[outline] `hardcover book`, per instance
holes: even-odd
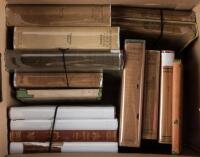
[[[14,49],[56,49],[60,48],[65,49],[100,49],[109,50],[113,49],[118,51],[120,47],[119,42],[119,27],[15,27],[14,32],[14,38],[13,45]]]
[[[145,71],[144,90],[144,94],[143,113],[142,138],[145,139],[157,140],[158,128],[158,119],[159,111],[158,113],[159,105],[159,99],[160,71],[160,65],[161,61],[160,57],[160,51],[150,50],[152,51],[146,51]]]
[[[159,143],[170,144],[171,144],[172,140],[172,91],[173,73],[173,64],[175,56],[175,52],[173,51],[167,51],[163,50],[161,54],[161,76],[160,95],[160,104],[159,131]]]
[[[115,117],[115,108],[114,106],[106,105],[101,105],[103,106],[92,104],[94,105],[89,105],[85,104],[84,106],[71,105],[67,106],[59,106],[57,110],[57,114],[56,119],[58,120],[77,119],[114,119]],[[10,107],[8,114],[9,114],[9,119],[14,120],[52,120],[54,117],[55,109],[57,108],[53,105],[49,106],[43,106],[39,105],[41,106],[22,106]]]
[[[14,76],[14,87],[17,88],[63,88],[102,88],[103,84],[103,73],[15,73]]]
[[[54,142],[53,144],[52,142],[51,152],[58,153],[77,152],[118,152],[118,143],[116,142]],[[48,153],[49,151],[49,142],[42,142],[44,143],[38,142],[11,142],[10,145],[10,154],[18,154],[42,153]]]
[[[115,130],[67,130],[63,131],[61,130],[59,131],[54,131],[52,137],[53,137],[52,141],[55,142],[117,142],[117,131]],[[31,142],[48,142],[50,138],[51,132],[52,131],[47,130],[44,130],[40,131],[10,131],[9,136],[10,142],[24,142],[22,141]]]
[[[18,89],[16,92],[16,98],[24,102],[43,101],[56,101],[71,100],[75,101],[79,100],[100,100],[102,96],[102,89]]]
[[[141,138],[141,130],[142,116],[143,96],[144,76],[145,54],[145,41],[141,40],[126,40],[125,42],[125,46],[126,62],[125,67],[123,71],[122,82],[121,104],[120,119],[119,144],[121,146],[135,147],[139,147],[140,146]]]
[[[121,70],[123,66],[123,59],[122,54],[119,50],[115,51],[108,51],[84,50],[86,51],[78,50],[74,50],[66,51],[65,53],[58,50],[38,50],[40,51],[32,50],[27,50],[23,51],[19,50],[17,51],[7,50],[5,54],[6,62],[6,67],[9,72],[41,72],[45,73],[50,72],[59,72],[63,73],[68,72],[102,72],[102,70]]]
[[[111,6],[109,5],[95,5],[89,4],[91,5],[33,5],[7,5],[6,10],[6,18],[7,26],[61,26],[111,26]]]
[[[182,149],[182,129],[183,105],[183,66],[181,62],[181,60],[176,60],[173,64],[173,78],[172,97],[172,154],[180,154]]]
[[[75,119],[72,119],[68,120],[56,120],[54,130],[117,130],[118,128],[118,120],[116,119]],[[51,130],[52,128],[52,126],[53,120],[11,120],[10,123],[10,127],[11,131],[22,131],[41,130]]]

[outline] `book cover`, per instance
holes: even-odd
[[[14,87],[17,88],[42,88],[102,88],[103,84],[103,73],[15,73],[14,76]]]
[[[159,130],[159,143],[167,144],[171,144],[172,140],[172,91],[173,73],[173,64],[175,56],[175,52],[173,51],[167,51],[163,50],[161,54],[161,75],[160,94],[160,103]]]
[[[117,50],[120,48],[119,41],[119,27],[15,27],[14,32],[14,38],[13,45],[14,49],[56,49],[60,48],[65,49],[99,49],[108,50],[112,49]]]
[[[115,130],[67,130],[63,131],[61,130],[59,131],[54,131],[52,137],[53,137],[52,141],[55,142],[117,142],[117,131]],[[47,130],[44,130],[40,131],[10,131],[9,136],[10,143],[11,142],[25,142],[23,141],[30,142],[48,142],[51,136],[51,131]]]
[[[118,120],[116,119],[79,119],[73,120],[75,119],[72,119],[68,120],[56,120],[55,122],[55,126],[54,130],[117,130],[118,128]],[[40,130],[51,130],[52,126],[53,120],[11,120],[10,123],[10,127],[11,131],[21,131]]]
[[[115,117],[115,107],[110,105],[99,105],[93,104],[89,105],[85,104],[84,106],[71,105],[65,106],[59,106],[57,110],[57,114],[56,118],[57,120],[82,119],[114,119]],[[8,110],[9,119],[14,120],[50,120],[54,119],[54,115],[56,107],[54,105],[48,106],[43,106],[39,105],[41,106],[22,106],[10,107],[9,112]]]
[[[172,96],[172,154],[179,154],[181,153],[182,145],[182,124],[183,100],[183,66],[181,60],[176,60],[173,64],[173,77]]]
[[[89,4],[91,5],[33,5],[7,5],[6,8],[6,18],[7,26],[49,26],[102,26],[111,26],[111,6],[109,5],[95,5]]]
[[[37,101],[54,101],[71,100],[100,100],[102,96],[102,89],[18,89],[16,92],[16,98],[24,102]]]
[[[80,50],[73,50],[67,51],[64,53],[60,52],[62,51],[54,50],[23,50],[25,51],[17,50],[18,51],[7,50],[5,54],[6,66],[6,70],[10,72],[29,72],[27,73],[34,72],[40,72],[44,73],[51,72],[59,72],[63,73],[68,72],[102,72],[102,70],[121,70],[123,66],[123,56],[121,51],[120,50],[114,51],[108,51],[84,50],[86,51]]]
[[[51,152],[58,153],[77,152],[111,152],[115,153],[118,152],[118,143],[116,142],[54,142],[53,144],[52,142]],[[43,153],[48,153],[49,147],[49,143],[47,142],[11,142],[9,146],[10,148],[10,154],[18,154]]]
[[[144,88],[144,94],[143,113],[142,138],[145,139],[157,140],[158,128],[158,119],[159,111],[158,113],[159,105],[159,99],[160,71],[160,65],[161,61],[160,51],[150,50],[151,51],[146,51],[145,71]]]
[[[126,40],[125,43],[125,48],[126,62],[125,67],[123,71],[122,82],[121,104],[120,118],[119,145],[122,146],[135,147],[139,147],[141,142],[141,130],[142,116],[143,96],[144,76],[145,54],[145,41],[141,40]]]

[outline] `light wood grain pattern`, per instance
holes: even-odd
[[[15,73],[14,78],[14,86],[17,88],[70,88],[98,88],[102,87],[103,77],[103,73],[57,73]]]
[[[183,101],[182,103],[183,87],[183,67],[181,62],[180,60],[175,62],[174,61],[173,68],[173,83],[172,108],[172,153],[175,154],[180,154],[182,145],[181,146],[182,132],[182,107]]]
[[[89,4],[91,5],[53,5],[42,5],[44,6],[38,5],[8,5],[6,8],[6,14],[7,26],[111,26],[111,9],[110,5],[95,5]]]
[[[145,73],[144,95],[143,117],[143,127],[142,138],[145,139],[157,139],[158,129],[158,115],[159,99],[159,95],[160,75],[160,51],[156,51],[152,50],[153,51],[146,51]]]
[[[119,145],[122,146],[135,147],[139,147],[141,142],[141,125],[142,115],[143,93],[144,72],[145,56],[145,41],[126,40],[125,47],[126,55],[126,59],[125,68],[123,72],[122,85],[121,105],[120,122],[120,138]]]

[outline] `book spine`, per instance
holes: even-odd
[[[67,49],[85,49],[108,50],[119,50],[119,27],[15,27],[14,32],[14,49],[56,49],[60,48]]]
[[[51,151],[50,152],[58,153],[77,152],[118,152],[118,143],[116,142],[53,142],[51,147]],[[35,153],[48,153],[49,151],[49,142],[44,143],[38,142],[11,142],[10,145],[10,154],[25,154],[30,153],[28,154]]]
[[[145,42],[142,40],[126,40],[125,45],[126,58],[126,62],[125,67],[123,71],[122,82],[121,108],[120,119],[120,134],[119,145],[122,146],[135,147],[139,147],[141,142],[141,129],[142,115],[143,93],[144,72],[145,58]]]
[[[118,128],[118,120],[116,119],[75,119],[71,119],[69,120],[56,120],[55,127],[54,129],[57,131],[60,130],[117,130]],[[10,130],[15,131],[26,131],[39,130],[37,131],[46,130],[51,130],[53,120],[11,120],[10,123]]]
[[[103,77],[103,73],[15,73],[14,78],[14,87],[19,88],[102,88]]]
[[[172,51],[162,51],[161,58],[162,65],[161,68],[161,78],[160,97],[160,112],[159,131],[159,143],[170,144],[171,144],[172,138],[172,88],[173,70],[173,64],[175,53]]]
[[[33,72],[35,73],[40,72],[45,73],[50,72],[54,72],[58,73],[59,72],[63,73],[65,72],[63,62],[63,56],[61,52],[59,51],[36,51],[31,50],[17,51],[7,50],[6,53],[6,67],[9,72],[29,72],[27,73]],[[102,72],[102,70],[121,70],[123,66],[123,61],[122,52],[118,51],[116,53],[109,51],[103,51],[94,50],[90,51],[79,51],[75,52],[71,51],[66,51],[69,53],[65,53],[65,63],[67,71],[68,72]]]
[[[181,153],[181,149],[182,129],[182,114],[183,106],[182,108],[183,102],[182,103],[183,93],[183,67],[181,61],[177,60],[179,61],[175,61],[173,65],[173,83],[172,108],[172,154],[179,154]]]
[[[160,75],[160,51],[156,51],[152,50],[153,51],[146,51],[146,55],[145,74],[144,92],[143,115],[143,125],[142,138],[145,139],[150,139],[155,140],[157,139],[158,129],[158,115],[159,99],[159,95]]]
[[[16,92],[16,97],[17,99],[25,102],[28,101],[53,101],[72,100],[80,100],[100,100],[102,97],[102,89],[57,89],[59,90],[53,89],[50,90],[46,89],[36,90],[18,89]]]
[[[53,138],[53,142],[117,142],[117,131],[113,130],[100,130],[102,131],[96,130],[68,130],[64,131],[54,131]],[[11,131],[10,134],[10,142],[25,142],[23,141],[30,142],[48,142],[50,139],[50,131]]]
[[[111,26],[111,6],[109,5],[59,5],[55,6],[43,5],[44,6],[38,5],[7,5],[6,10],[6,16],[7,26],[40,26],[38,27],[45,26]]]

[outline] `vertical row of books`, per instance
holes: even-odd
[[[98,102],[102,99],[103,85],[103,71],[119,71],[122,67],[122,56],[119,45],[119,27],[111,27],[111,5],[67,5],[53,6],[49,5],[43,6],[38,5],[30,6],[11,5],[6,7],[7,19],[7,25],[13,27],[13,49],[7,50],[6,54],[7,66],[10,72],[14,73],[13,80],[13,85],[16,92],[16,99],[23,102],[23,106],[11,107],[9,111],[10,127],[10,154],[23,153],[68,152],[118,152],[118,139],[117,137],[118,123],[115,112],[116,110],[114,104],[102,104]],[[16,20],[15,14],[21,14],[22,18]],[[25,106],[33,102],[35,106]],[[22,20],[24,18],[30,21],[30,23]],[[48,105],[40,105],[44,103]]]
[[[154,50],[145,50],[145,41],[139,40],[125,40],[126,66],[124,67],[122,79],[122,87],[120,125],[119,144],[120,146],[129,147],[134,147],[138,148],[142,146],[142,140],[146,140],[153,144],[157,141],[158,143],[163,144],[172,145],[172,154],[179,154],[181,150],[182,105],[182,64],[180,60],[175,60],[175,52],[170,50],[164,50],[160,51]]]
[[[182,64],[180,60],[175,60],[175,49],[177,55],[198,36],[194,14],[191,12],[168,10],[143,9],[125,6],[115,6],[105,5],[22,5],[8,5],[6,9],[7,19],[7,26],[13,29],[13,48],[6,51],[6,67],[10,73],[14,73],[13,80],[13,85],[16,90],[16,98],[24,103],[23,107],[16,106],[9,109],[10,128],[9,136],[10,146],[10,153],[62,152],[118,152],[118,146],[141,148],[143,140],[155,141],[161,145],[166,144],[171,144],[173,153],[181,153],[181,131],[182,121],[181,117],[182,105]],[[121,76],[120,115],[116,108],[117,104],[98,105],[105,87],[103,85],[105,72],[118,72],[122,72]],[[125,52],[120,51],[120,41],[123,46]],[[25,106],[29,103],[35,103],[35,106]],[[49,104],[41,107],[42,103]],[[62,105],[67,102],[68,106]],[[118,126],[118,116],[120,117]]]

